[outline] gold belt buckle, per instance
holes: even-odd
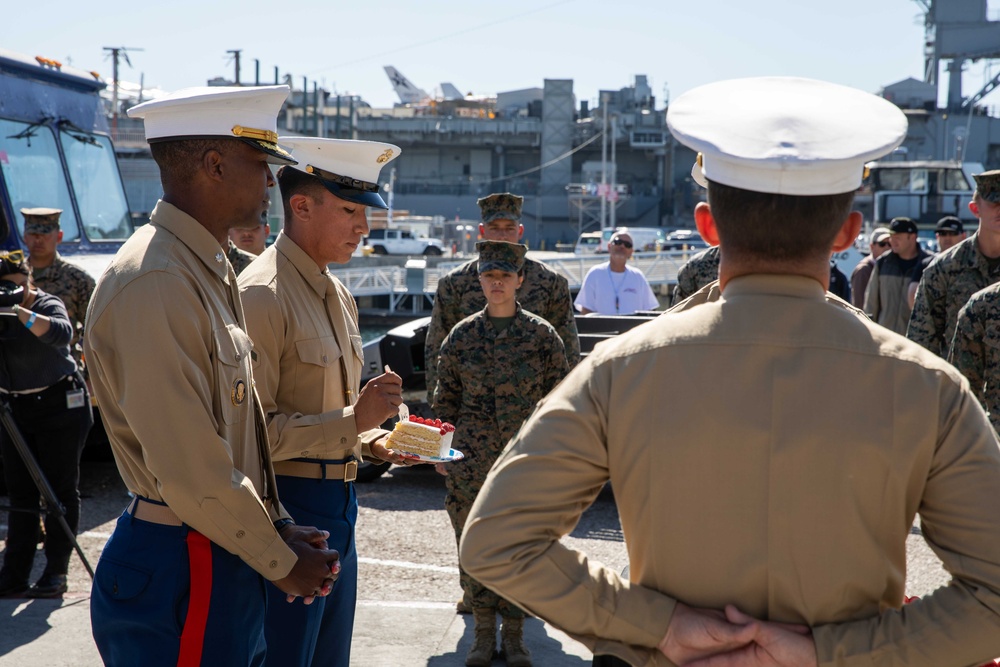
[[[343,481],[346,483],[355,481],[357,476],[358,463],[355,459],[344,464],[344,477]]]

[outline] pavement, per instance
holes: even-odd
[[[462,667],[472,639],[472,616],[455,614],[454,604],[414,601],[390,602],[361,600],[358,605],[351,661],[352,667]],[[90,632],[90,600],[88,595],[71,593],[61,600],[0,599],[0,667],[98,667],[102,664]],[[549,625],[532,618],[525,623],[525,641],[538,667],[590,667],[592,655],[584,646]],[[493,662],[498,666],[506,663],[498,659]]]

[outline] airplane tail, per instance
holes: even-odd
[[[393,66],[385,66],[384,69],[387,75],[402,103],[407,104],[416,104],[429,98],[428,94],[423,90],[417,87]]]
[[[440,83],[443,99],[450,100],[461,100],[466,97],[451,83]]]

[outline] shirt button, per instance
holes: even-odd
[[[322,360],[325,363],[329,362],[328,361],[328,357],[327,355],[323,355]]]
[[[275,560],[274,560],[270,562],[269,567],[272,568],[276,568],[278,564],[279,563]]]
[[[241,358],[241,354],[240,353],[236,353],[235,358],[238,362]]]
[[[340,440],[341,445],[342,444],[346,444],[347,440],[346,441],[346,437],[342,437]]]
[[[245,535],[245,531],[241,530],[238,530],[236,534],[236,537],[239,538],[243,538]]]

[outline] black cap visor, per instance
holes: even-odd
[[[359,189],[341,185],[337,183],[317,176],[329,192],[341,199],[362,205],[383,209],[388,209],[388,206],[377,191]]]

